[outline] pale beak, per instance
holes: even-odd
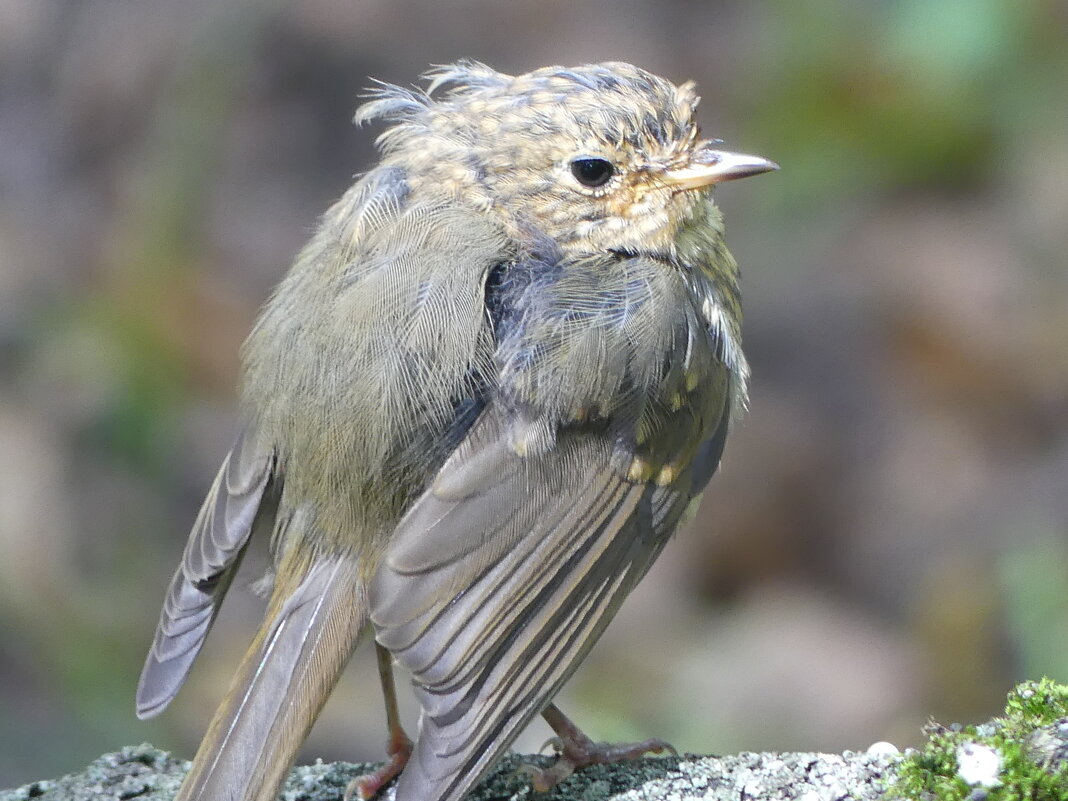
[[[661,178],[675,189],[688,190],[755,175],[779,169],[779,165],[774,162],[758,156],[703,148],[698,150],[687,166],[665,171]]]

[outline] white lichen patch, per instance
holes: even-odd
[[[961,744],[957,750],[956,755],[958,763],[958,776],[971,786],[994,787],[1001,784],[1000,775],[1002,764],[1001,756],[997,750],[987,745],[973,742]]]

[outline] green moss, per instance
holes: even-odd
[[[1022,734],[1028,734],[1038,727],[1051,725],[1063,718],[1068,717],[1068,686],[1058,684],[1050,679],[1045,678],[1037,682],[1025,682],[1017,686],[1008,696],[1005,724],[1009,727],[1024,727],[1012,729]]]
[[[1005,716],[979,726],[942,726],[932,721],[927,728],[928,742],[923,750],[910,754],[900,764],[898,778],[887,794],[887,798],[923,801],[1068,801],[1068,758],[1062,755],[1067,746],[1050,731],[1054,727],[1068,727],[1068,687],[1044,678],[1040,681],[1020,683],[1008,696]],[[984,787],[971,785],[958,775],[958,750],[967,743],[993,748],[1001,758],[998,786]],[[1057,747],[1061,749],[1061,757],[1055,756]]]

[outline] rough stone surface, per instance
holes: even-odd
[[[536,798],[540,801],[688,801],[867,801],[881,797],[885,778],[892,778],[899,755],[845,753],[841,755],[806,753],[770,754],[744,753],[722,758],[687,755],[584,768],[548,794],[536,795],[518,768],[524,762],[548,763],[547,757],[509,756],[472,793],[469,801],[519,801]],[[128,801],[168,801],[173,798],[189,763],[144,743],[101,756],[80,773],[53,780],[42,780],[0,794],[0,801]],[[284,801],[339,801],[349,780],[374,766],[343,763],[315,764],[294,769],[280,798]],[[392,787],[383,795],[383,801],[393,801]]]

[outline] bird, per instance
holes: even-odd
[[[529,770],[535,789],[550,787],[584,764],[660,751],[659,739],[614,748],[592,742],[552,700],[692,509],[719,463],[728,431],[746,407],[749,370],[742,348],[738,265],[725,246],[722,215],[711,194],[716,184],[778,169],[766,158],[729,151],[700,133],[694,82],[677,84],[619,61],[509,75],[475,61],[464,60],[425,72],[425,88],[376,83],[356,113],[356,123],[386,122],[376,141],[381,159],[335,202],[264,306],[242,349],[241,429],[206,496],[170,585],[137,690],[136,709],[142,719],[162,712],[183,685],[251,539],[269,543],[265,615],[183,781],[178,801],[274,800],[314,721],[361,637],[374,639],[390,734],[387,764],[349,789],[367,799],[396,777],[396,801],[459,801],[539,713],[557,733],[557,764]],[[417,735],[411,741],[398,720],[393,664],[409,671],[420,714]]]

